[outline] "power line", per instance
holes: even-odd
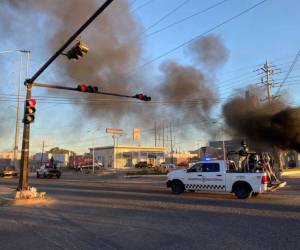
[[[133,72],[128,72],[127,74],[137,71],[137,69],[143,68],[144,67],[178,50],[179,49],[188,45],[201,37],[202,37],[207,34],[214,30],[219,28],[224,25],[234,20],[256,8],[264,3],[269,0],[264,0],[262,1],[261,1],[239,13],[229,18],[215,26],[187,41],[167,51],[159,56],[156,57],[150,60],[143,64],[138,66],[131,71]]]
[[[191,1],[189,0],[185,0],[173,9],[160,18],[152,24],[145,28],[143,31],[140,35],[144,34],[147,31],[154,27],[161,22],[181,8],[189,2]]]
[[[170,28],[194,17],[204,13],[221,5],[230,0],[223,0],[221,1],[216,3],[208,7],[193,14],[189,16],[185,17],[170,24],[164,27],[150,33],[145,35],[144,37],[148,37],[154,35]]]
[[[276,95],[278,95],[282,87],[285,83],[285,82],[289,76],[292,71],[293,71],[294,67],[297,62],[300,55],[300,48],[296,55],[287,73],[285,77],[281,83],[276,93]]]
[[[136,8],[131,11],[131,12],[135,12],[139,10],[152,3],[154,0],[149,0],[147,1]]]

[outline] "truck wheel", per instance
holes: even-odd
[[[182,182],[177,180],[176,180],[172,182],[171,185],[172,193],[175,194],[180,194],[184,192],[184,186]]]
[[[250,198],[253,192],[252,192],[251,188],[246,185],[238,185],[235,189],[234,194],[235,192],[236,197],[239,199],[245,199]]]
[[[36,174],[37,179],[38,178],[40,178],[40,176],[38,172]]]

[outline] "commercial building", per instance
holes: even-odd
[[[155,147],[133,146],[119,145],[117,146],[112,146],[102,147],[90,148],[90,154],[94,154],[95,161],[102,163],[105,168],[130,168],[134,167],[137,162],[144,161],[150,163],[154,165],[158,165],[165,161],[165,148],[161,147]]]
[[[38,167],[41,161],[44,162],[50,161],[51,157],[52,159],[52,156],[55,162],[60,164],[60,167],[64,167],[68,166],[69,163],[70,153],[52,153],[46,152],[42,153],[36,153],[33,157],[33,159],[37,164]]]

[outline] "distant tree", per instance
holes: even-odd
[[[52,154],[69,154],[69,153],[73,155],[75,154],[75,152],[70,150],[64,149],[57,147],[53,147],[55,148],[50,149],[48,152]]]

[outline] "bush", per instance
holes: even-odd
[[[126,175],[128,176],[132,176],[149,175],[164,175],[168,173],[168,170],[164,169],[165,168],[161,169],[160,167],[155,167],[152,169],[146,169],[138,171],[132,172],[127,172]]]

